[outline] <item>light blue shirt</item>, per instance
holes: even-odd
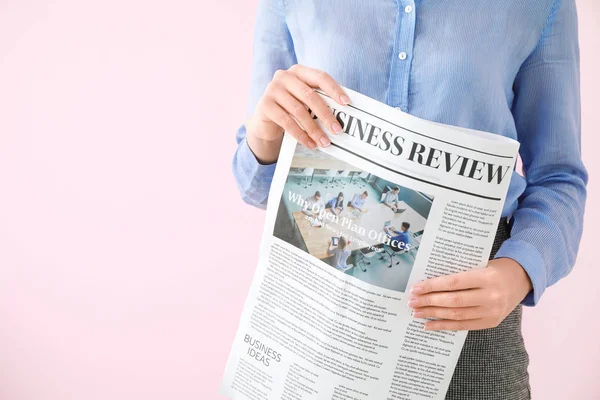
[[[377,0],[261,0],[256,21],[253,71],[248,113],[252,112],[277,69],[286,69],[297,63],[326,71],[342,85],[418,117],[438,122],[491,132],[518,140],[526,178],[514,172],[503,214],[514,219],[511,237],[501,247],[496,257],[508,257],[522,264],[532,281],[534,289],[522,303],[535,305],[546,288],[568,274],[574,264],[580,240],[588,176],[581,159],[580,142],[580,82],[577,14],[574,0]],[[265,207],[275,165],[259,165],[245,141],[245,128],[241,127],[237,135],[239,145],[233,160],[233,169],[243,199],[252,205]]]
[[[338,199],[338,197],[335,197],[327,202],[327,205],[331,207],[333,209],[337,208],[341,208],[341,212],[342,211],[345,209],[344,200],[341,201],[341,203]]]
[[[362,193],[358,194],[355,194],[351,200],[350,204],[351,204],[352,207],[362,209],[364,206],[367,200],[367,199],[362,197]]]
[[[398,194],[393,192],[394,191],[388,191],[388,192],[384,194],[382,203],[390,205],[399,203],[398,202]]]

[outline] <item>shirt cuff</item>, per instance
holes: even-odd
[[[233,164],[234,173],[241,194],[244,201],[252,205],[265,208],[268,194],[277,163],[267,164],[262,164],[259,162],[247,143],[246,138],[243,138],[240,142],[236,151]]]
[[[539,301],[547,286],[547,278],[546,274],[545,263],[539,251],[531,244],[525,241],[508,239],[502,245],[494,257],[494,259],[503,258],[509,258],[520,264],[524,269],[528,275],[532,283],[533,289],[525,298],[521,303],[526,306],[535,306]]]
[[[268,177],[272,177],[276,166],[276,162],[268,164],[264,164],[260,163],[249,146],[245,136],[239,144],[239,154],[241,161],[244,166],[248,168],[248,171],[254,171],[257,177],[259,176]]]

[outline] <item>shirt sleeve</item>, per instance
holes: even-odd
[[[523,301],[524,305],[532,306],[538,303],[545,289],[567,275],[574,265],[583,228],[583,217],[588,176],[581,157],[580,82],[577,14],[575,0],[556,0],[536,48],[523,64],[516,77],[513,88],[515,96],[512,110],[521,147],[520,151],[527,185],[514,214],[510,239],[504,242],[495,258],[508,257],[518,262],[528,273],[534,288]]]
[[[280,69],[287,69],[296,63],[296,59],[292,40],[286,24],[284,6],[281,0],[260,0],[255,23],[253,66],[247,112],[248,116],[253,112],[266,87],[271,80],[275,72]],[[276,164],[264,165],[259,163],[246,142],[246,126],[241,126],[237,132],[236,138],[238,146],[233,158],[232,170],[243,201],[258,207],[265,208]]]

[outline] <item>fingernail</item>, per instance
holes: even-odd
[[[348,96],[344,95],[341,95],[340,98],[340,102],[341,100],[342,104],[346,105],[350,104],[350,100]]]
[[[408,303],[408,305],[410,308],[414,308],[418,303],[417,299],[410,299]]]
[[[341,133],[343,129],[342,129],[341,125],[337,122],[334,122],[332,126],[332,130],[336,133]]]
[[[410,293],[415,294],[419,294],[423,292],[423,288],[420,286],[415,286],[411,288]]]
[[[414,318],[423,318],[424,316],[424,312],[418,311],[419,312],[414,312],[413,315]]]
[[[331,142],[330,141],[327,137],[323,136],[320,139],[320,143],[325,147],[329,146]]]

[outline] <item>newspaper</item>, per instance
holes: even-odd
[[[266,219],[258,265],[224,375],[221,392],[229,398],[249,400],[368,399],[444,399],[467,332],[424,331],[424,320],[414,318],[407,302],[410,285],[428,278],[486,266],[510,181],[515,168],[519,142],[499,136],[422,120],[349,90],[352,105],[342,107],[320,92],[345,132],[330,136],[333,145],[313,152],[299,145],[289,134],[285,136],[269,196]]]

